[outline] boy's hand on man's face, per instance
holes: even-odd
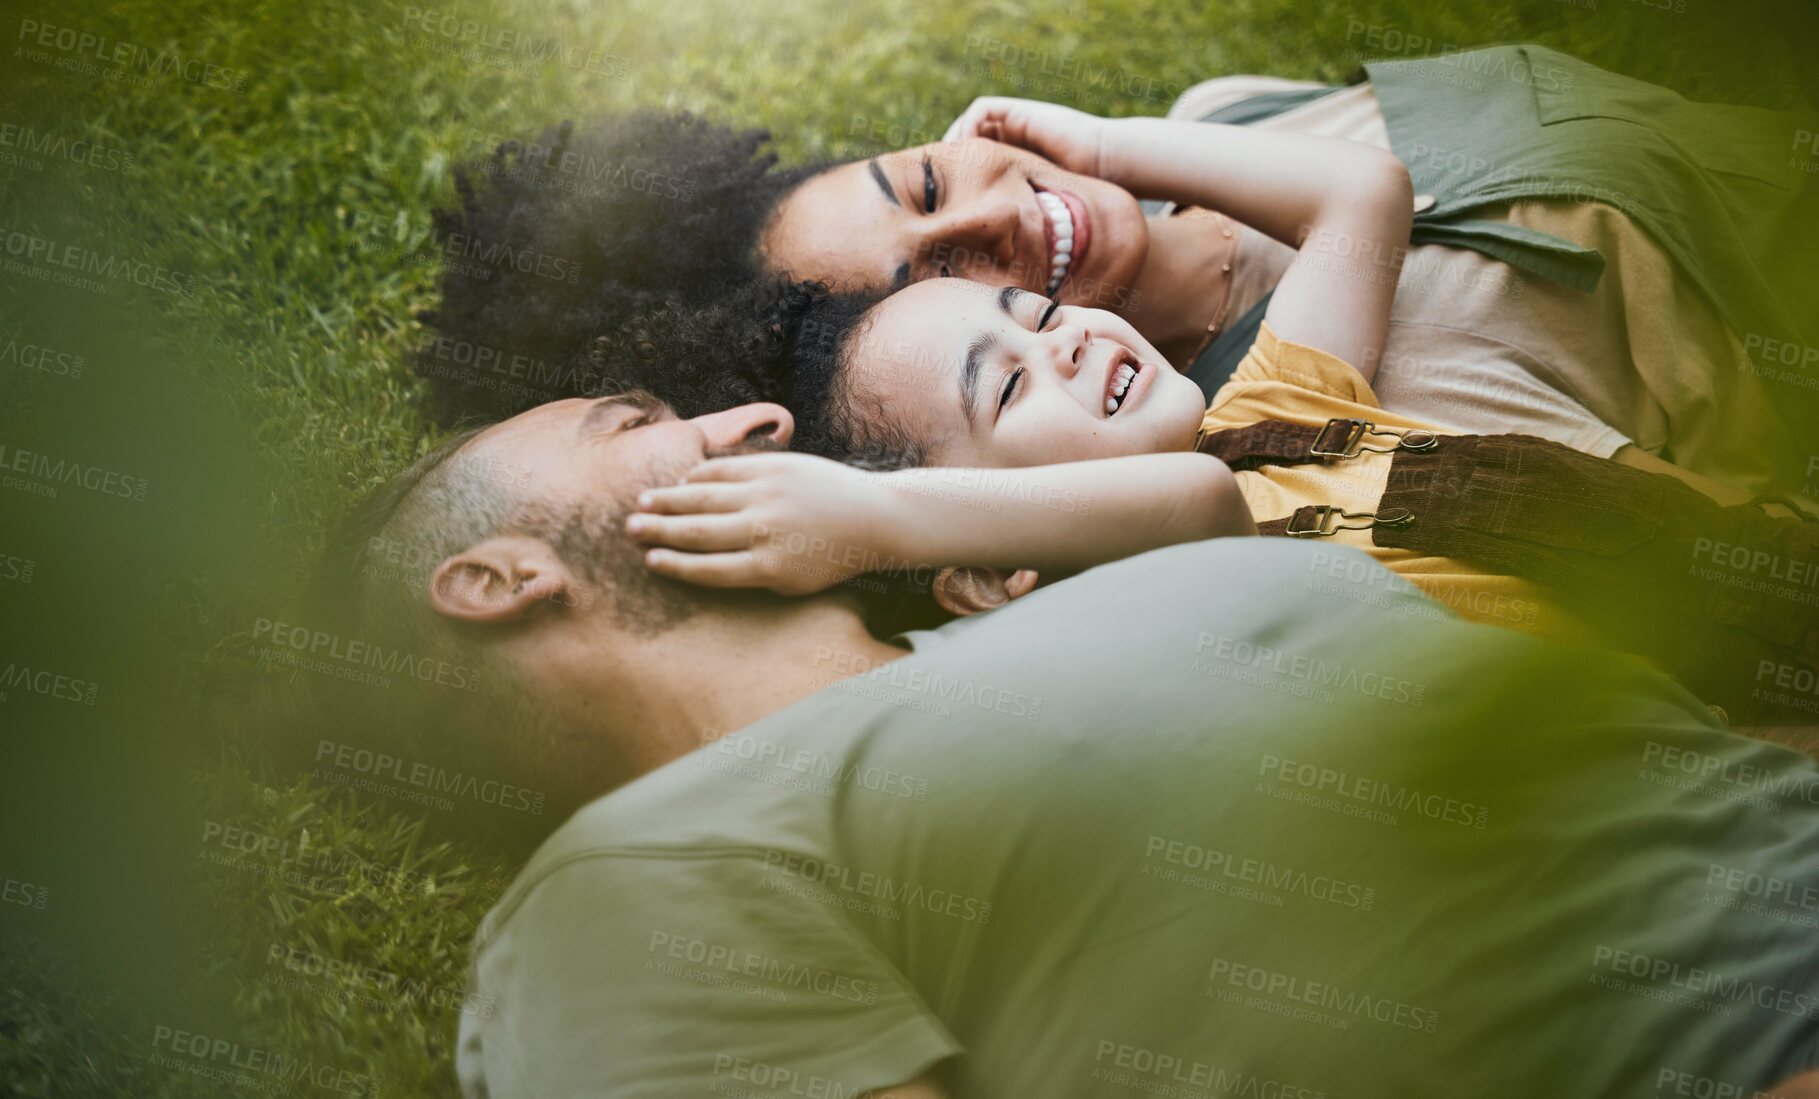
[[[808,595],[888,564],[896,515],[891,492],[872,474],[826,459],[802,454],[776,453],[711,459],[693,468],[678,485],[644,491],[626,525],[628,537],[649,546],[644,563],[654,573],[705,586],[762,588],[786,595]]]

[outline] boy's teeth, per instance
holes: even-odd
[[[1114,397],[1122,398],[1135,375],[1135,370],[1126,365],[1119,368],[1112,382],[1111,392]]]
[[[1108,416],[1116,413],[1121,406],[1122,400],[1137,372],[1136,368],[1128,364],[1121,364],[1113,374],[1105,402],[1105,409]]]

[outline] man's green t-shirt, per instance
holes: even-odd
[[[850,1096],[933,1072],[957,1097],[1096,1096],[1746,1095],[1819,1060],[1819,774],[1804,757],[1719,730],[1691,697],[1631,659],[1592,654],[1453,619],[1359,553],[1250,538],[1175,547],[1090,571],[990,614],[912,637],[914,653],[872,670],[824,649],[829,687],[586,806],[546,843],[484,924],[474,951],[479,1013],[464,1020],[459,1070],[469,1096]]]

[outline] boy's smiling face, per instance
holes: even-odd
[[[895,294],[875,308],[844,350],[849,390],[870,415],[888,416],[924,445],[928,462],[939,465],[1013,467],[1191,449],[1206,409],[1201,391],[1121,318],[1101,310],[1060,305],[1016,287],[997,289],[951,277],[918,283]]]

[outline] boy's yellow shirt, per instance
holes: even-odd
[[[1202,424],[1208,432],[1242,427],[1268,419],[1321,427],[1331,418],[1356,418],[1399,430],[1421,429],[1449,433],[1446,429],[1383,410],[1368,382],[1350,364],[1324,351],[1283,341],[1266,325],[1230,380],[1216,392]],[[1395,574],[1464,618],[1575,641],[1595,640],[1595,634],[1554,603],[1545,589],[1516,577],[1491,573],[1452,559],[1373,545],[1369,530],[1343,530],[1322,541],[1361,548]],[[1294,466],[1272,466],[1236,474],[1238,484],[1257,522],[1286,518],[1303,505],[1332,504],[1350,511],[1375,512],[1393,459],[1391,454],[1364,452],[1354,458]],[[1309,581],[1355,597],[1355,586],[1341,586],[1316,572]],[[1344,569],[1344,562],[1331,562],[1332,568]]]

